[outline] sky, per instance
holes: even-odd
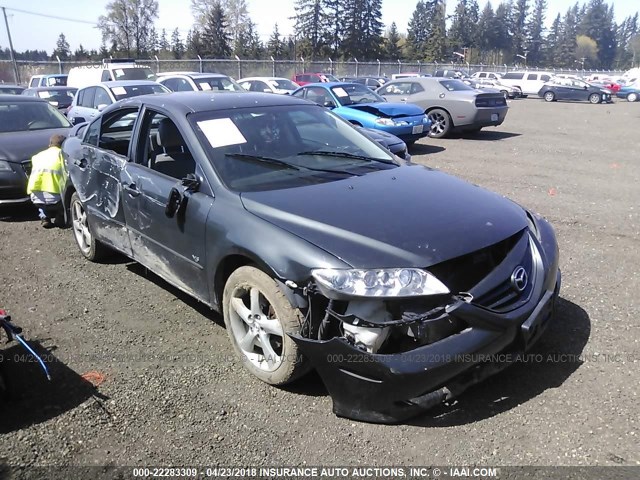
[[[95,23],[100,15],[104,14],[108,0],[0,0],[0,7],[6,7],[9,25],[15,50],[45,50],[50,53],[55,47],[56,41],[60,33],[64,33],[73,51],[81,44],[86,49],[99,48],[101,41],[100,31],[90,23]],[[266,42],[277,22],[281,34],[286,35],[293,33],[293,22],[289,18],[294,16],[294,0],[247,0],[250,17],[257,26],[261,38]],[[168,36],[177,26],[183,38],[193,23],[189,0],[159,0],[159,17],[156,24],[158,30],[166,29]],[[400,32],[406,32],[408,22],[415,8],[417,0],[383,0],[382,19],[387,27],[394,21]],[[640,3],[636,0],[608,0],[609,4],[613,3],[618,22],[640,10]],[[576,0],[548,0],[547,21],[548,26],[558,13],[564,13]],[[0,10],[0,48],[8,47],[7,31]],[[41,17],[21,12],[12,9],[27,11],[86,22],[87,23]],[[447,7],[450,14],[454,8],[457,0],[448,0]],[[479,0],[480,10],[485,4],[486,0]],[[495,0],[491,2],[494,8],[501,2]]]

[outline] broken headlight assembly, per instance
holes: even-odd
[[[413,268],[393,268],[389,269],[313,269],[312,275],[321,291],[327,298],[340,299],[351,297],[390,298],[450,294],[449,289],[439,280],[435,276],[424,270]]]

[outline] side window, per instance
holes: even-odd
[[[33,78],[30,83],[29,86],[30,87],[34,87],[38,86],[39,80],[38,78]]]
[[[547,82],[552,78],[548,75],[542,75],[541,78],[542,81]]]
[[[383,90],[380,93],[384,95],[404,95],[408,94],[411,90],[411,83],[407,82],[401,82],[399,83],[393,83],[385,86]]]
[[[168,116],[148,108],[145,113],[139,138],[140,144],[137,149],[136,162],[144,165],[157,172],[179,180],[185,178],[189,174],[196,174],[196,163],[179,130],[174,122]]]
[[[326,102],[332,100],[331,97],[325,89],[320,87],[312,87],[307,89],[306,90],[306,99],[314,102],[322,106],[324,106]]]
[[[480,78],[486,78],[487,76],[487,74],[485,73],[481,73],[477,76]]]
[[[311,75],[301,75],[300,77],[300,81],[307,82],[312,82],[313,80]]]
[[[122,156],[127,156],[134,126],[139,113],[138,109],[123,109],[116,112],[103,120],[99,136],[98,147],[106,150],[110,150]]]
[[[100,87],[96,87],[94,99],[92,108],[97,109],[102,105],[110,105],[112,102],[108,94],[104,89]]]
[[[162,82],[161,83],[171,90],[174,91],[176,91],[178,82],[178,80],[174,78],[170,78]]]
[[[292,96],[296,97],[303,98],[306,96],[306,89],[301,89],[292,94]]]
[[[537,80],[538,78],[538,74],[528,74],[527,79],[528,80]]]
[[[257,81],[253,83],[251,92],[252,91],[261,92],[263,92],[266,90],[271,91],[265,83],[261,81]]]
[[[111,76],[109,70],[104,70],[102,71],[101,80],[102,82],[111,80]]]
[[[96,87],[92,87],[85,89],[81,106],[89,108],[93,108],[93,102],[96,89]]]
[[[85,94],[85,90],[83,89],[77,92],[75,104],[78,105],[82,105],[83,98]]]
[[[101,119],[98,119],[88,126],[83,139],[83,143],[89,144],[94,146],[98,146],[99,135],[100,131]]]
[[[416,82],[412,82],[411,85],[410,94],[414,94],[416,93],[423,92],[424,90],[424,89],[420,84]]]
[[[174,91],[193,91],[193,88],[187,80],[185,79],[179,78],[181,79],[176,79],[177,83],[176,90]]]

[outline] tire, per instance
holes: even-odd
[[[602,99],[600,95],[596,93],[594,93],[589,96],[589,102],[592,104],[597,104],[601,103]]]
[[[546,93],[545,91],[544,97],[543,97],[545,101],[550,102],[556,101],[555,100],[555,95],[553,92],[549,91],[547,91]]]
[[[91,232],[86,211],[76,192],[74,192],[71,198],[70,205],[70,209],[71,225],[76,243],[80,251],[85,258],[91,261],[96,262],[105,257],[108,252],[108,248],[94,237]]]
[[[442,138],[448,135],[451,130],[452,126],[452,121],[450,115],[445,110],[441,109],[433,109],[427,114],[432,123],[428,136],[432,138]]]
[[[309,371],[308,363],[301,354],[297,345],[287,334],[299,332],[303,322],[303,316],[300,311],[292,306],[283,292],[272,278],[257,268],[250,266],[243,266],[234,271],[227,280],[223,294],[223,313],[225,325],[234,350],[241,358],[246,369],[255,376],[264,382],[273,385],[283,385],[293,381]]]
[[[509,92],[505,90],[501,90],[500,92],[502,93],[506,101],[509,97]]]
[[[630,102],[634,102],[638,100],[638,94],[634,93],[629,93],[627,97],[627,101]]]

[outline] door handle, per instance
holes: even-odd
[[[141,192],[137,189],[137,185],[134,183],[130,183],[132,184],[125,185],[124,188],[130,196],[135,197],[139,196]]]
[[[73,162],[74,164],[82,169],[87,167],[87,160],[84,158],[80,158],[82,159],[77,159]]]

